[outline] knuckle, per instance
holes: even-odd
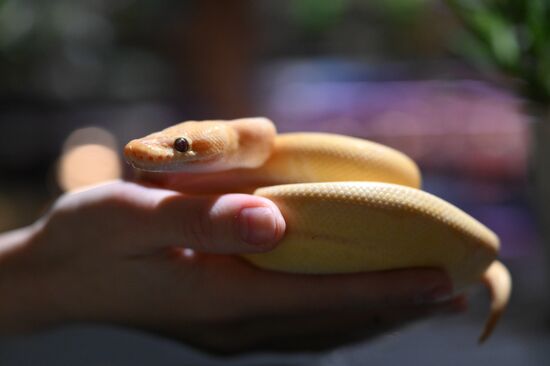
[[[208,250],[212,249],[211,236],[211,232],[212,226],[207,215],[201,210],[197,215],[190,219],[183,221],[182,226],[184,245],[188,245],[196,249],[209,251]]]

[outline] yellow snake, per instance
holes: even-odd
[[[268,253],[245,255],[246,260],[261,268],[296,273],[321,274],[384,270],[415,267],[436,267],[444,269],[452,279],[456,294],[474,283],[484,282],[491,292],[491,311],[479,340],[483,342],[491,333],[507,304],[511,290],[511,279],[506,267],[496,260],[499,249],[499,239],[491,230],[453,205],[435,196],[420,190],[421,179],[419,169],[411,159],[396,150],[373,142],[346,136],[318,133],[299,133],[277,134],[272,122],[264,118],[249,118],[230,121],[184,122],[128,143],[125,148],[126,159],[151,180],[160,179],[174,189],[194,193],[248,192],[271,199],[280,209],[287,224],[285,236],[276,249]]]

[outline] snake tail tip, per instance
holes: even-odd
[[[497,324],[499,320],[502,313],[502,312],[498,311],[500,312],[495,312],[491,313],[491,314],[486,322],[486,323],[482,332],[478,339],[478,345],[482,345],[488,340]]]
[[[483,281],[489,290],[491,295],[491,306],[490,313],[478,342],[481,345],[489,338],[500,319],[509,301],[512,286],[510,273],[502,263],[498,261],[494,261],[488,268],[483,277]]]

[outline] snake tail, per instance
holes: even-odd
[[[489,337],[493,331],[508,303],[511,291],[511,275],[505,266],[500,261],[494,261],[483,275],[482,280],[489,290],[490,291],[491,299],[490,313],[484,327],[483,331],[478,340],[479,344],[484,343]]]

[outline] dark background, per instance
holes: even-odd
[[[461,28],[444,3],[436,0],[391,0],[381,1],[341,0],[204,0],[198,1],[106,0],[0,0],[0,232],[32,223],[66,187],[63,179],[79,177],[82,169],[63,170],[59,162],[71,152],[70,147],[92,143],[105,145],[118,153],[126,141],[183,120],[264,115],[274,120],[280,131],[326,131],[363,137],[390,145],[410,155],[419,163],[424,175],[424,189],[454,203],[494,230],[502,240],[501,259],[510,267],[515,282],[511,305],[492,339],[482,348],[475,343],[487,310],[488,298],[481,289],[472,292],[471,309],[467,314],[424,322],[380,339],[319,355],[256,355],[230,360],[213,359],[179,344],[122,329],[83,326],[66,328],[31,337],[0,341],[0,365],[29,365],[250,364],[312,363],[322,365],[346,365],[416,363],[427,365],[486,365],[545,365],[550,354],[544,251],[537,231],[530,186],[530,119],[523,111],[524,101],[506,89],[494,75],[483,74],[459,57]]]

